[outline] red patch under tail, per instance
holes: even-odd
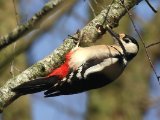
[[[65,62],[58,68],[57,68],[50,73],[47,77],[56,76],[60,76],[58,77],[62,78],[66,77],[69,72],[69,68],[70,70],[69,65],[70,64],[68,64],[72,53],[70,50],[70,52],[66,54],[65,58]]]

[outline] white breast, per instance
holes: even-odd
[[[71,68],[76,69],[85,63],[86,63],[87,60],[92,59],[96,59],[96,58],[100,59],[105,57],[107,58],[115,56],[117,54],[119,54],[119,52],[111,47],[110,46],[102,45],[98,45],[94,46],[86,47],[82,48],[84,47],[79,47],[75,49],[72,50],[73,54],[72,52],[71,58],[69,62],[70,69]]]
[[[69,64],[70,68],[73,68],[75,70],[83,64],[88,60],[89,56],[90,53],[88,52],[86,48],[82,48],[80,47],[78,48],[73,50],[73,52],[70,59]]]

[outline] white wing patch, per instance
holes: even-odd
[[[62,81],[66,81],[68,79],[66,77],[61,80]]]
[[[74,73],[73,72],[69,75],[69,79],[68,77],[67,82],[71,82],[72,76],[73,78]]]
[[[82,78],[82,74],[81,76],[82,70],[82,66],[80,66],[78,70],[78,74],[77,72],[76,77],[78,77],[80,80]]]
[[[107,58],[109,59],[104,59],[104,61],[99,64],[98,64],[87,69],[84,74],[84,78],[88,77],[86,76],[92,73],[97,72],[102,70],[106,67],[111,65],[117,62],[118,60],[118,58]]]

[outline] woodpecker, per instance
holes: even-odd
[[[114,43],[116,44],[110,45],[96,45],[88,47],[77,47],[73,49],[65,55],[65,61],[62,65],[51,72],[48,76],[29,81],[22,84],[12,89],[12,91],[16,92],[16,93],[21,95],[30,94],[42,91],[44,91],[44,96],[47,97],[52,97],[62,95],[66,95],[75,94],[94,89],[102,87],[110,83],[116,79],[121,75],[125,68],[132,59],[137,55],[139,48],[139,46],[136,40],[132,37],[128,35],[124,34],[119,34],[115,33],[111,28],[107,31],[114,37],[117,42]]]

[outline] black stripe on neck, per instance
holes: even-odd
[[[136,55],[137,54],[131,53],[127,53],[126,57],[125,55],[127,61],[129,61],[133,59]]]

